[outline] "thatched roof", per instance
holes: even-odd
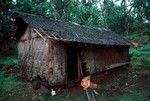
[[[84,43],[92,44],[109,45],[130,45],[130,42],[125,39],[119,35],[115,33],[112,31],[102,28],[95,28],[86,26],[82,26],[74,23],[62,21],[44,17],[40,16],[33,15],[27,14],[22,14],[17,17],[18,18],[20,18],[25,21],[28,25],[37,29],[41,28],[46,31],[51,32],[51,34],[59,39],[71,42],[75,42]]]

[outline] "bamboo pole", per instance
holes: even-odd
[[[113,68],[118,67],[129,64],[131,62],[123,62],[125,63],[120,63],[112,64],[108,66],[104,66],[107,67],[109,68],[107,69],[109,69]]]
[[[45,41],[47,41],[47,39],[42,36],[38,31],[39,30],[34,29],[35,32]]]
[[[49,38],[52,38],[53,37],[56,41],[58,38],[56,37],[52,34],[51,34],[52,37],[51,37],[41,28],[39,29]]]

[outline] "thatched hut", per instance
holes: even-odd
[[[80,25],[74,23],[57,20],[52,19],[40,16],[31,15],[27,14],[20,14],[16,19],[17,29],[16,36],[18,40],[18,51],[22,76],[23,76],[31,80],[38,76],[42,78],[44,77],[49,83],[51,85],[58,85],[67,83],[69,81],[79,79],[85,74],[87,70],[92,74],[120,66],[128,64],[129,60],[129,52],[128,54],[130,44],[127,40],[113,32],[109,30],[105,29],[94,28]]]

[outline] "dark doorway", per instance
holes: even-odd
[[[77,59],[77,46],[75,45],[69,45],[67,48],[67,80],[69,81],[74,80],[78,78],[78,72]]]

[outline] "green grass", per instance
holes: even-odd
[[[150,91],[146,90],[142,91],[144,90],[132,90],[128,92],[123,94],[113,94],[110,96],[103,95],[98,98],[98,101],[149,101],[150,99]]]
[[[149,95],[150,97],[150,91],[146,90],[132,90],[134,91],[130,90],[132,91],[126,93],[122,95],[115,95],[115,99],[117,99],[114,101],[149,101],[150,99]]]
[[[10,91],[16,87],[20,85],[21,85],[22,82],[18,80],[16,76],[12,74],[8,76],[9,75],[7,75],[3,72],[0,73],[0,79],[1,77],[0,81],[1,83],[0,88],[3,92],[3,90],[6,91]]]
[[[150,69],[150,44],[149,44],[147,45],[146,45],[138,49],[131,48],[129,52],[132,57],[131,59],[132,61],[131,60],[133,67],[134,68],[139,69],[143,68]]]
[[[13,56],[0,57],[0,64],[2,64],[6,67],[10,65],[17,65],[18,63],[17,55],[11,55]]]

